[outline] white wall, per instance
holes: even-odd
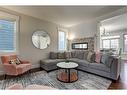
[[[97,25],[96,21],[93,20],[93,21],[86,22],[81,24],[79,24],[70,28],[70,30],[69,35],[73,35],[75,37],[73,38],[78,38],[89,37],[93,37],[95,34],[97,30]]]
[[[48,57],[50,51],[57,51],[57,44],[58,46],[57,42],[58,44],[57,39],[58,39],[57,36],[57,25],[46,21],[44,21],[34,18],[28,16],[22,15],[20,21],[20,34],[19,45],[20,45],[19,47],[20,57],[24,59],[30,60],[33,65],[33,68],[39,67],[39,63],[41,59],[44,59]],[[48,48],[44,49],[40,50],[42,49],[37,49],[32,43],[32,34],[37,30],[43,30],[47,32],[48,32],[49,36],[50,34],[51,42]]]
[[[99,50],[100,48],[100,44],[99,29],[99,25],[100,21],[110,18],[116,16],[126,13],[127,13],[127,7],[120,9],[108,14],[102,16],[94,19],[90,19],[92,20],[85,22],[84,20],[84,23],[71,27],[70,26],[70,30],[69,37],[74,36],[75,39],[75,36],[80,38],[87,37],[93,37],[95,33],[98,37],[96,38],[95,39],[95,51]]]
[[[29,60],[31,62],[32,66],[32,68],[36,68],[41,66],[40,65],[39,63],[41,59],[44,59],[48,57],[49,56],[49,52],[52,51],[57,51],[58,44],[58,40],[57,25],[53,23],[46,21],[42,20],[29,16],[28,16],[14,12],[6,9],[0,8],[0,11],[4,11],[12,14],[20,16],[20,20],[19,27],[20,27],[19,32],[19,57],[22,59]],[[37,30],[45,30],[49,34],[51,38],[51,42],[48,48],[41,50],[36,48],[32,43],[32,34]],[[3,74],[3,69],[1,64],[0,67],[0,75]]]

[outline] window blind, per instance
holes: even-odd
[[[4,20],[0,20],[0,51],[11,51],[15,50],[15,41],[14,43],[15,39],[15,21]]]
[[[65,50],[66,48],[66,44],[65,46],[66,42],[65,36],[66,36],[65,32],[59,31],[59,50]]]

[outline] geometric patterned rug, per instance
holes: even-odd
[[[57,89],[70,89],[68,90],[75,89],[96,89],[94,90],[99,89],[106,89],[110,86],[111,82],[111,80],[95,75],[80,71],[78,71],[79,75],[78,76],[78,80],[76,82],[70,83],[64,83],[57,80],[56,77],[57,70],[55,71],[53,71],[48,73],[44,71],[42,71],[31,73],[27,73],[18,77],[14,77],[10,79],[2,80],[0,82],[0,89],[5,89],[9,86],[15,83],[20,83],[22,84],[24,88],[29,85],[34,84],[49,86],[53,87]]]

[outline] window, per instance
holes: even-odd
[[[102,39],[102,45],[103,49],[118,49],[119,47],[119,36],[118,38],[110,37],[106,37],[108,38],[105,37],[103,38]]]
[[[127,52],[127,35],[124,35],[124,52]]]
[[[119,39],[112,39],[109,41],[111,41],[110,45],[111,43],[111,48],[114,49],[118,49],[119,47]]]
[[[15,32],[14,34],[15,30],[15,22],[14,21],[0,20],[0,50],[3,51],[14,51],[15,50],[15,46],[14,42],[15,38]]]
[[[9,52],[17,52],[17,18],[13,18],[16,17],[18,16],[14,16],[10,14],[2,12],[0,12],[0,53]]]
[[[58,44],[58,50],[62,51],[66,50],[66,32],[60,31],[58,31],[59,39],[59,44],[58,42],[59,46]]]
[[[108,49],[110,48],[110,40],[103,40],[102,44],[103,42],[103,48]]]

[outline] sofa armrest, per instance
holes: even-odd
[[[117,80],[120,74],[121,70],[121,57],[113,57],[113,61],[112,61],[110,69],[111,69],[111,75],[113,79]]]
[[[29,64],[31,62],[24,60],[20,60],[21,64]]]
[[[14,64],[3,64],[3,67],[6,68],[12,68],[16,69],[16,65]]]
[[[5,73],[9,75],[13,75],[13,74],[17,73],[17,69],[16,65],[12,64],[3,64],[4,69]]]

